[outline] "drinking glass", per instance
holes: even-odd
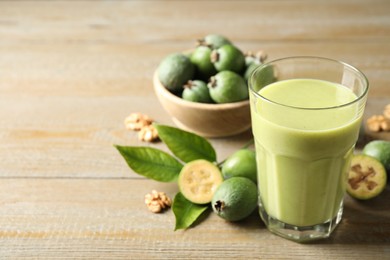
[[[318,57],[289,57],[262,64],[253,72],[249,80],[252,129],[255,141],[259,194],[259,213],[267,228],[272,232],[289,239],[300,242],[328,237],[341,220],[343,208],[343,198],[345,193],[350,162],[358,136],[368,91],[368,81],[364,74],[356,68],[341,61]]]

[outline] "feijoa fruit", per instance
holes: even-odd
[[[257,206],[257,186],[250,180],[246,178],[242,177],[234,177],[224,181],[218,188],[215,193],[212,200],[212,208],[215,213],[219,216],[229,221],[236,221],[241,220],[249,216],[254,210]]]
[[[240,74],[244,69],[245,67],[245,57],[243,53],[236,47],[234,45],[228,44],[229,45],[224,45],[221,47],[212,51],[211,56],[211,61],[218,72],[229,70]]]
[[[184,90],[182,94],[182,98],[189,101],[203,103],[212,103],[213,101],[210,96],[209,90],[206,83],[200,80],[189,80],[184,86]]]
[[[199,45],[202,45],[207,46],[213,49],[216,49],[224,45],[231,44],[231,41],[227,38],[224,36],[217,34],[210,34],[199,40]]]
[[[207,80],[213,75],[217,73],[216,69],[215,69],[213,64],[211,61],[211,54],[212,50],[209,47],[205,46],[198,46],[192,53],[190,59],[192,63],[196,66],[196,78]]]
[[[175,53],[169,55],[162,60],[158,68],[158,77],[160,81],[166,88],[172,92],[177,93],[181,91],[185,83],[189,80],[193,78],[195,71],[195,66],[191,63],[190,59],[186,55],[179,53]]]
[[[243,177],[247,178],[251,180],[255,183],[257,183],[257,178],[256,157],[255,152],[251,150],[247,149],[240,149],[227,158],[223,164],[221,169],[224,179],[228,179],[234,177]]]
[[[217,103],[227,103],[236,102],[248,99],[249,94],[247,85],[243,78],[239,75],[231,71],[223,71],[216,74],[215,76],[211,77],[208,86],[210,90],[210,95],[213,100]]]
[[[348,174],[347,190],[348,194],[357,199],[365,200],[373,198],[377,196],[385,189],[387,176],[384,166],[378,160],[373,157],[363,154],[353,156],[351,163],[351,167]]]
[[[218,167],[212,163],[203,159],[199,159],[188,163],[183,167],[179,175],[178,181],[178,185],[181,192],[185,198],[194,203],[199,204],[205,204],[211,202],[214,194],[219,185],[223,182],[223,178],[221,173]]]
[[[389,141],[381,140],[374,140],[365,145],[362,152],[363,154],[371,156],[375,158],[381,162],[384,166],[386,170],[390,172],[390,143]]]

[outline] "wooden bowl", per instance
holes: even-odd
[[[206,137],[223,137],[235,135],[243,132],[249,129],[251,124],[249,100],[224,104],[206,104],[187,101],[173,94],[162,85],[158,78],[157,70],[154,74],[153,79],[154,91],[163,107],[172,117],[172,119],[177,126],[183,129],[200,135]]]

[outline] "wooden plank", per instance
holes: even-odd
[[[174,217],[171,211],[160,214],[149,213],[143,202],[143,196],[153,189],[164,191],[172,198],[177,191],[176,185],[159,183],[149,180],[53,179],[0,179],[0,250],[2,257],[34,257],[59,258],[65,256],[73,258],[106,258],[113,259],[123,258],[144,259],[213,258],[223,256],[227,258],[246,258],[255,257],[269,259],[292,257],[303,259],[321,258],[364,259],[379,259],[389,253],[388,246],[390,239],[390,209],[387,202],[390,198],[389,189],[380,197],[368,203],[355,201],[346,196],[344,219],[331,238],[307,245],[295,243],[281,238],[268,232],[256,213],[245,221],[230,223],[219,218],[214,214],[209,214],[204,221],[187,231],[173,231]]]
[[[141,98],[148,97],[153,93],[152,84],[152,76],[159,63],[166,55],[191,48],[195,38],[188,37],[185,41],[173,44],[160,43],[130,44],[123,44],[119,42],[105,43],[64,43],[60,44],[42,43],[34,45],[16,40],[10,45],[0,45],[0,75],[2,79],[0,83],[1,97],[8,98],[30,95],[41,97],[54,96],[87,97],[125,97],[132,96]],[[322,56],[341,60],[356,66],[364,72],[370,81],[372,89],[372,96],[379,97],[390,93],[387,87],[390,83],[387,75],[390,68],[390,51],[388,47],[390,41],[375,41],[371,42],[350,40],[338,42],[288,42],[282,41],[270,43],[263,41],[254,41],[248,42],[242,41],[229,34],[234,42],[244,51],[251,51],[264,50],[268,55],[270,60],[290,56],[306,55],[311,56]],[[74,35],[74,40],[78,39]]]
[[[0,111],[2,122],[0,126],[0,138],[1,176],[28,177],[54,177],[129,178],[138,177],[128,167],[113,145],[115,144],[133,146],[151,146],[168,151],[164,143],[146,143],[138,140],[137,132],[130,131],[125,128],[123,121],[131,112],[141,112],[149,115],[160,123],[173,125],[171,119],[162,109],[155,106],[144,106],[144,104],[157,104],[156,97],[147,98],[122,97],[108,98],[103,97],[97,98],[55,97],[43,98],[25,97],[13,99],[8,98],[4,99],[0,98],[0,102],[6,109]],[[218,159],[221,161],[248,142],[252,138],[251,131],[226,139],[214,139],[210,141],[218,152]]]
[[[195,38],[210,32],[220,32],[224,34],[234,34],[234,38],[245,40],[326,40],[353,39],[380,40],[389,39],[390,31],[388,16],[390,5],[387,0],[375,1],[304,1],[241,1],[222,4],[218,1],[199,2],[195,1],[136,1],[106,2],[95,4],[88,1],[78,1],[69,5],[68,1],[43,2],[38,5],[28,1],[21,2],[1,1],[0,24],[4,29],[0,34],[3,43],[10,39],[16,39],[26,41],[32,44],[36,44],[36,37],[39,36],[39,42],[47,42],[56,43],[65,41],[76,36],[78,41],[99,42],[103,41],[142,42],[168,41],[173,42]]]

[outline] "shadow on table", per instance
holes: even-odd
[[[366,201],[361,201],[355,200],[349,197],[346,197],[344,205],[343,219],[330,238],[323,240],[316,241],[315,244],[362,244],[367,245],[390,244],[390,188],[388,184],[385,191],[379,197]]]
[[[261,219],[258,212],[258,211],[257,207],[249,216],[242,220],[238,221],[231,222],[227,221],[225,222],[229,225],[240,227],[242,229],[244,229],[252,231],[262,229],[266,230],[266,227],[262,220]]]
[[[388,185],[385,191],[379,197],[366,201],[361,201],[355,200],[348,196],[346,196],[345,200],[343,218],[341,222],[329,238],[315,241],[306,244],[336,244],[377,245],[390,244],[390,186]],[[238,226],[243,229],[254,230],[267,229],[261,220],[256,209],[249,217],[244,220],[230,223],[229,224]]]

